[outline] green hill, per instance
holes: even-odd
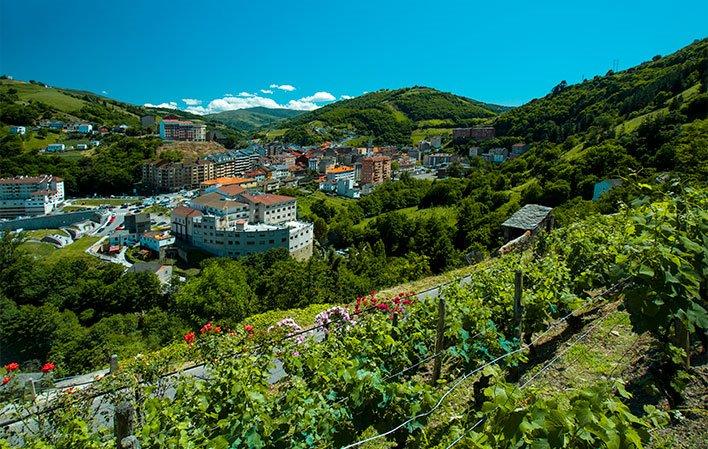
[[[375,143],[410,143],[417,136],[418,140],[428,134],[449,134],[452,127],[476,124],[494,117],[500,112],[508,109],[502,106],[487,104],[452,94],[425,87],[413,87],[394,90],[382,90],[346,100],[336,102],[286,121],[282,123],[281,129],[287,129],[283,136],[284,140],[300,143],[314,143],[326,140],[337,140],[352,135],[371,137]]]
[[[205,117],[224,124],[236,129],[247,131],[252,131],[262,127],[272,125],[284,119],[295,117],[303,112],[287,109],[275,109],[263,107],[254,107],[251,108],[220,112],[206,115]]]
[[[7,124],[27,125],[42,119],[50,118],[68,121],[87,121],[99,123],[111,126],[126,124],[130,126],[139,126],[139,116],[144,114],[144,108],[121,102],[87,92],[51,87],[36,81],[26,82],[6,79],[0,81],[0,95],[3,101],[0,107],[0,121]]]
[[[613,133],[616,126],[621,131],[633,131],[643,119],[650,117],[652,112],[659,111],[668,112],[681,109],[689,120],[705,113],[708,102],[708,96],[705,89],[708,52],[708,39],[702,39],[668,56],[656,56],[650,61],[617,73],[610,71],[604,76],[598,76],[575,85],[567,85],[564,80],[542,99],[535,99],[522,106],[506,112],[494,120],[498,134],[505,135],[523,136],[529,141],[547,140],[558,143],[563,142],[572,135],[588,133]],[[700,82],[705,86],[699,90]]]

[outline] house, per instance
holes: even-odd
[[[528,146],[526,143],[520,142],[522,143],[516,143],[512,145],[511,155],[515,156],[519,156],[523,154],[527,151],[528,151]]]
[[[509,155],[509,151],[505,148],[493,148],[489,150],[489,160],[494,163],[502,163],[506,161]]]
[[[11,127],[10,128],[10,133],[12,134],[21,135],[25,135],[26,133],[26,127],[22,126],[13,126]]]
[[[49,144],[44,151],[48,152],[52,152],[65,151],[66,149],[65,144],[57,143],[53,144]]]
[[[90,124],[79,124],[75,126],[75,131],[83,134],[87,134],[92,132],[94,127]]]
[[[615,187],[622,184],[622,179],[605,179],[594,184],[594,187],[592,200],[597,201],[605,193]]]
[[[109,235],[109,246],[132,246],[136,244],[140,241],[140,234],[133,233],[126,229],[117,230]]]
[[[100,141],[98,140],[94,140],[90,142],[90,145],[93,147],[98,147],[100,145]]]
[[[147,272],[155,274],[162,285],[165,286],[169,285],[171,281],[173,272],[173,267],[170,265],[166,265],[156,261],[150,262],[140,262],[133,265],[128,269],[128,272],[141,273]]]
[[[476,157],[481,156],[481,148],[477,146],[472,146],[474,147],[470,147],[468,151],[468,156],[471,157]]]
[[[88,148],[88,144],[77,144],[76,147],[77,150],[87,150]]]
[[[166,231],[155,231],[153,232],[147,232],[141,235],[140,240],[140,246],[160,254],[165,248],[174,244],[176,238]]]
[[[151,226],[150,219],[150,215],[146,213],[142,213],[138,214],[129,214],[125,215],[124,220],[124,225],[126,230],[131,233],[138,234],[142,234],[150,230]]]
[[[527,204],[514,214],[502,224],[505,242],[511,240],[523,235],[526,231],[530,231],[532,236],[536,235],[539,231],[544,230],[549,231],[553,228],[554,220],[551,207],[544,206],[533,204]]]

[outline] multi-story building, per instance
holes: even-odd
[[[260,156],[257,152],[251,149],[241,149],[237,150],[231,150],[223,152],[210,154],[204,160],[214,163],[214,178],[241,176],[253,169],[259,164]]]
[[[479,140],[483,140],[490,139],[495,137],[495,131],[494,127],[490,126],[476,126],[478,127],[466,128],[457,128],[453,129],[453,141],[458,142],[463,142],[467,141],[471,139]]]
[[[180,120],[176,118],[166,117],[160,122],[159,129],[160,136],[163,140],[170,141],[206,141],[206,125],[194,123],[186,120]]]
[[[219,190],[197,197],[190,203],[190,207],[180,206],[172,211],[172,234],[193,245],[217,256],[238,257],[267,250],[273,248],[287,248],[293,257],[300,259],[307,259],[312,255],[313,233],[313,224],[296,221],[296,202],[295,198],[278,195],[264,194],[251,194],[244,191],[225,191]]]
[[[433,168],[438,167],[452,163],[453,157],[451,154],[443,153],[433,153],[435,154],[425,155],[424,157],[423,164],[424,166]]]
[[[331,167],[326,171],[326,181],[331,183],[335,183],[341,179],[350,179],[353,181],[355,178],[355,171],[354,167],[342,165],[339,166]]]
[[[387,156],[373,156],[362,159],[361,184],[379,184],[391,179],[391,159]]]
[[[0,218],[12,218],[20,216],[29,216],[44,215],[51,212],[64,201],[64,183],[62,179],[51,175],[39,175],[41,176],[26,177],[0,178]]]

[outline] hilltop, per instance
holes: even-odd
[[[315,143],[327,140],[344,138],[354,134],[372,139],[377,143],[401,143],[406,144],[420,140],[427,135],[442,134],[450,134],[453,127],[470,125],[483,122],[508,109],[503,106],[488,104],[431,88],[418,86],[393,90],[381,90],[350,99],[339,101],[280,123],[278,132],[273,132],[269,136],[281,136],[285,140],[301,143]]]
[[[616,73],[610,70],[605,76],[598,76],[574,85],[562,81],[547,95],[542,98],[533,100],[517,108],[507,111],[493,121],[499,135],[523,136],[528,141],[547,141],[562,143],[572,136],[586,134],[610,136],[632,133],[641,124],[651,119],[658,119],[660,114],[681,112],[689,121],[704,115],[708,107],[708,95],[706,91],[706,66],[708,55],[708,39],[701,39],[667,56],[656,55],[652,60]]]
[[[247,131],[252,131],[265,126],[270,126],[285,119],[294,117],[301,114],[301,111],[286,109],[277,109],[262,107],[254,107],[243,109],[226,111],[210,114],[203,116],[216,121],[222,123],[236,129]]]

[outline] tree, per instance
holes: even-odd
[[[177,311],[186,319],[197,326],[211,320],[225,321],[234,324],[258,311],[253,292],[248,284],[245,271],[239,262],[228,259],[210,259],[204,265],[199,275],[188,280],[176,294],[174,300]]]

